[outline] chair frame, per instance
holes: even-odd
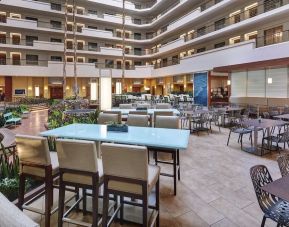
[[[120,222],[122,225],[123,221],[124,211],[124,204],[128,204],[136,206],[139,206],[143,208],[143,222],[142,227],[148,227],[148,208],[155,209],[152,215],[153,219],[152,223],[155,223],[157,227],[160,225],[159,220],[159,177],[155,185],[156,189],[156,202],[155,206],[149,206],[148,195],[148,182],[143,180],[132,179],[128,178],[109,175],[104,174],[104,194],[103,213],[103,217],[102,226],[105,227],[110,226],[113,220],[113,219],[117,217],[118,211],[120,214]],[[142,195],[110,189],[108,188],[108,184],[110,180],[140,185],[142,186]],[[119,196],[120,196],[120,202],[109,220],[108,221],[108,216],[109,194],[113,194]],[[143,201],[142,204],[137,203],[128,201],[124,201],[124,197],[129,197],[134,200],[138,199]]]
[[[51,209],[53,204],[53,188],[55,188],[53,184],[54,181],[58,179],[59,173],[52,175],[52,165],[43,165],[27,162],[20,162],[20,167],[22,170],[24,166],[35,167],[39,168],[44,169],[45,173],[45,177],[36,176],[31,174],[24,173],[20,170],[19,181],[19,194],[18,205],[19,209],[23,211],[23,209],[38,213],[44,215],[45,215],[45,227],[50,227],[50,216],[57,211],[58,208],[52,209],[54,210]],[[45,186],[44,190],[40,191],[32,198],[26,202],[24,202],[25,190],[25,185],[26,177],[30,177],[36,179],[40,179],[45,182]],[[29,207],[29,205],[41,197],[44,193],[45,195],[45,211],[43,212],[42,210]]]

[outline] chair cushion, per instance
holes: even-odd
[[[45,170],[41,168],[28,166],[23,166],[22,172],[28,174],[40,177],[45,177]],[[59,164],[58,159],[57,152],[50,152],[50,155],[52,167],[52,175],[56,175],[59,171]]]
[[[108,188],[114,190],[118,191],[131,193],[141,195],[142,193],[142,186],[130,183],[126,183],[117,181],[110,180],[112,181],[109,181]],[[160,172],[160,167],[158,166],[153,165],[149,165],[148,172],[148,193],[151,192],[159,178]]]
[[[80,174],[64,173],[63,176],[63,180],[68,182],[81,184],[88,185],[92,185],[92,177],[88,176],[85,176]],[[99,175],[100,180],[102,177],[103,179],[103,166],[102,161],[101,159],[97,159],[97,163]]]
[[[39,227],[39,225],[33,221],[17,208],[15,205],[8,201],[5,196],[0,193],[0,226],[3,227],[7,226],[8,227],[20,227],[18,226],[25,227]]]

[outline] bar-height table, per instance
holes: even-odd
[[[244,147],[243,150],[251,153],[259,155],[263,155],[262,152],[262,148],[261,151],[258,149],[258,131],[261,129],[266,129],[268,138],[271,134],[271,132],[270,128],[276,127],[279,126],[283,126],[287,123],[285,122],[280,120],[264,119],[247,119],[249,120],[245,120],[241,123],[245,126],[252,129],[254,133],[253,142],[253,147]]]
[[[171,129],[161,128],[141,127],[137,127],[129,126],[128,132],[107,132],[107,125],[89,124],[72,124],[67,126],[66,126],[47,131],[40,133],[41,136],[59,138],[77,139],[104,142],[110,142],[126,144],[146,146],[146,147],[151,148],[167,149],[171,151],[174,158],[173,163],[174,175],[173,173],[174,181],[174,194],[176,195],[177,172],[177,168],[180,168],[180,163],[177,155],[181,149],[182,150],[187,149],[189,140],[189,136],[190,134],[189,130]]]

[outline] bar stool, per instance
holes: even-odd
[[[97,227],[101,222],[101,218],[99,221],[98,207],[99,189],[103,183],[103,178],[102,161],[98,157],[97,150],[95,142],[91,141],[60,139],[56,141],[56,147],[59,158],[60,185],[59,190],[59,204],[58,223],[58,227],[62,227],[64,221],[65,222],[85,226],[90,226],[89,223],[73,220],[67,217],[72,210],[82,201],[83,203],[83,213],[86,214],[86,199],[87,195],[86,190],[88,189],[92,190],[92,205],[93,221],[92,226]],[[76,201],[66,213],[64,213],[65,196],[66,186],[70,186],[83,189],[83,196]]]
[[[144,127],[148,127],[149,117],[148,115],[139,115],[129,114],[128,117],[127,121],[127,125],[131,126]]]
[[[124,208],[124,203],[143,207],[143,226],[151,226],[155,223],[157,227],[159,226],[159,181],[160,167],[151,165],[148,164],[147,153],[148,152],[146,147],[138,146],[114,144],[103,143],[101,147],[103,154],[104,182],[104,192],[103,215],[102,227],[107,227],[120,212],[120,217],[121,223],[123,222]],[[108,222],[108,202],[109,194],[120,196],[120,203]],[[149,206],[148,202],[148,198],[154,187],[156,188],[156,201],[155,206]],[[142,200],[142,204],[126,201],[124,202],[124,197],[130,197],[130,198]],[[149,219],[148,217],[148,208],[155,209]]]
[[[176,195],[177,191],[177,177],[179,181],[180,179],[180,165],[179,150],[177,149],[178,150],[170,149],[172,150],[166,149],[152,148],[154,156],[155,161],[155,165],[159,165],[157,164],[160,163],[169,165],[173,165],[173,175],[165,173],[161,173],[161,175],[174,178],[174,195]],[[175,116],[156,116],[155,128],[180,129],[179,128],[179,117]],[[168,153],[172,155],[172,162],[170,161],[162,161],[158,159],[158,154],[159,152],[166,153]]]
[[[20,135],[16,135],[16,142],[17,150],[19,157],[20,164],[19,193],[19,200],[18,205],[19,209],[23,210],[24,209],[44,215],[45,215],[45,227],[50,227],[50,216],[58,209],[51,210],[53,203],[53,182],[59,174],[59,167],[57,153],[49,151],[47,139],[42,137],[34,136]],[[30,177],[34,179],[42,179],[45,183],[45,188],[43,192],[43,190],[31,199],[24,204],[25,185],[26,177]],[[42,196],[45,193],[45,211],[27,206]]]

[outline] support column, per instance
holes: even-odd
[[[12,86],[12,77],[10,76],[5,76],[5,101],[11,102],[12,100],[13,91]]]

